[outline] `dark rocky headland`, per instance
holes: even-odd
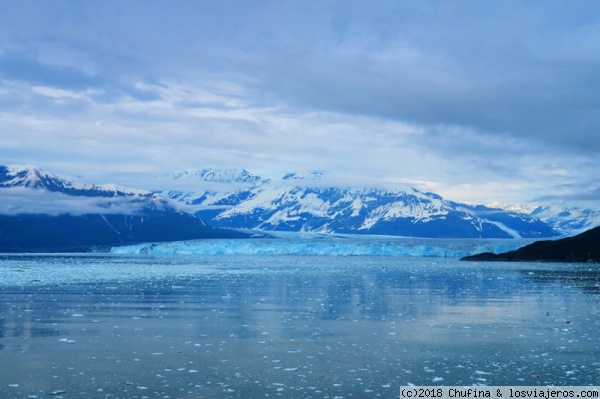
[[[600,226],[574,236],[555,240],[550,240],[538,241],[513,251],[497,254],[487,252],[469,256],[463,258],[460,260],[473,261],[534,261],[557,262],[595,262],[600,263]]]

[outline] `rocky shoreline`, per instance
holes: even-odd
[[[513,251],[497,254],[487,252],[469,256],[462,258],[463,261],[534,261],[557,262],[593,262],[600,263],[600,226],[571,237],[555,240],[550,240],[538,241]]]

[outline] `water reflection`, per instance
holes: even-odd
[[[97,397],[250,397],[279,396],[304,398],[396,396],[400,384],[491,385],[597,385],[600,379],[599,316],[595,274],[577,268],[554,270],[552,265],[502,264],[470,264],[451,260],[294,257],[143,257],[37,258],[33,261],[3,264],[5,268],[25,270],[40,281],[1,287],[0,296],[0,397],[40,396],[67,387],[71,393]],[[81,282],[64,274],[78,270],[76,266],[97,270],[95,281]]]
[[[571,266],[574,268],[576,267],[579,269],[564,269],[564,265],[552,270],[522,270],[521,273],[526,278],[541,283],[558,283],[581,289],[590,294],[600,294],[600,266],[596,264],[580,264]]]

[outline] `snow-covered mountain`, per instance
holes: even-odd
[[[32,166],[0,166],[0,252],[84,251],[94,247],[106,247],[143,242],[183,240],[201,238],[230,236],[230,233],[215,229],[193,215],[180,211],[159,195],[148,191],[126,188],[110,184],[98,185],[72,182]]]
[[[324,174],[320,172],[311,172],[305,174],[289,173],[284,176],[283,176],[282,180],[291,181],[319,181],[323,179],[324,178]]]
[[[304,231],[334,233],[377,234],[423,237],[447,237],[530,238],[554,237],[560,235],[544,222],[530,215],[495,208],[462,204],[446,200],[434,193],[427,193],[414,189],[407,191],[349,187],[343,188],[323,186],[323,175],[318,173],[300,175],[291,173],[278,181],[267,181],[257,178],[256,182],[241,188],[232,185],[230,190],[223,186],[220,191],[209,192],[203,188],[208,182],[205,177],[198,177],[198,191],[164,193],[169,197],[195,207],[196,215],[217,227],[289,231]],[[217,175],[228,175],[225,171]]]
[[[569,236],[576,235],[600,225],[600,210],[562,205],[548,205],[516,204],[510,203],[495,203],[487,205],[489,206],[515,212],[526,214],[539,219],[546,223],[555,230],[565,236]]]
[[[538,206],[529,214],[544,221],[554,229],[566,235],[572,235],[576,233],[581,233],[595,227],[600,226],[600,211],[587,208],[556,206]]]
[[[98,185],[74,182],[64,179],[31,165],[16,165],[4,166],[0,165],[0,187],[23,187],[33,189],[44,189],[51,192],[57,192],[72,196],[77,196],[118,197],[134,197],[151,199],[157,202],[166,202],[159,196],[149,191],[127,188],[112,184]]]
[[[221,169],[210,168],[199,170],[186,170],[170,176],[176,181],[186,181],[189,186],[191,181],[194,187],[194,191],[168,190],[158,192],[162,196],[192,206],[196,206],[200,205],[204,208],[209,205],[222,206],[230,206],[238,203],[246,199],[249,194],[251,189],[270,183],[270,179],[264,179],[243,169]]]
[[[521,207],[506,209],[494,206],[468,205],[447,200],[436,194],[412,189],[397,190],[350,187],[335,187],[328,184],[327,176],[320,173],[298,174],[291,173],[276,181],[264,179],[245,170],[206,169],[182,172],[171,176],[175,185],[187,189],[157,193],[111,185],[101,185],[73,182],[31,166],[0,166],[0,251],[79,250],[95,246],[112,246],[139,242],[168,241],[212,237],[230,237],[231,233],[217,228],[357,234],[374,234],[421,237],[544,238],[570,234],[600,224],[600,212],[573,208],[538,208],[528,211]],[[194,211],[195,216],[177,209],[166,197],[178,201]]]
[[[187,170],[171,175],[175,179],[191,179],[208,182],[229,183],[244,183],[256,185],[268,182],[268,179],[263,179],[256,175],[250,173],[244,169],[226,169],[206,168],[208,169],[194,170]]]

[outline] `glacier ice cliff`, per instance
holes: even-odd
[[[298,255],[341,256],[386,256],[409,257],[443,257],[458,258],[482,252],[499,252],[515,250],[533,241],[529,239],[437,239],[378,236],[328,235],[293,233],[279,233],[276,237],[244,239],[213,239],[158,243],[152,243],[115,247],[110,251],[115,254],[187,254],[210,255]]]

